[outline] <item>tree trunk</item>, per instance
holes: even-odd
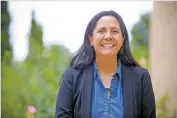
[[[155,3],[154,1],[154,6],[152,14],[150,29],[149,51],[150,53],[151,70],[151,74],[153,86],[155,93],[156,101],[157,101],[163,96],[168,95],[169,98],[167,104],[167,110],[169,114],[172,114],[177,107],[177,1],[156,1]]]

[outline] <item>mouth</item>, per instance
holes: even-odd
[[[116,45],[106,44],[102,44],[104,45],[100,45],[104,48],[109,49],[114,47]]]

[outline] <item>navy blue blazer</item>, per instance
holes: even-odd
[[[55,112],[56,118],[91,118],[92,98],[93,75],[93,65],[89,65],[80,69],[78,69],[71,67],[66,70],[62,77],[62,79],[61,83],[56,102],[56,110]],[[134,66],[127,66],[122,64],[122,80],[123,88],[124,118],[156,118],[155,100],[151,80],[149,73],[146,69],[140,67]]]

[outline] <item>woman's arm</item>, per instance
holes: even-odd
[[[141,114],[141,118],[156,118],[156,114],[155,99],[154,94],[152,86],[151,78],[148,71],[145,68],[144,76],[142,82],[142,101]]]
[[[55,118],[72,118],[73,114],[73,109],[72,111],[73,104],[72,99],[73,101],[72,97],[73,99],[73,92],[72,94],[73,88],[72,84],[73,85],[71,70],[70,72],[69,70],[67,71],[63,74],[61,83],[59,91],[57,97],[56,105]]]

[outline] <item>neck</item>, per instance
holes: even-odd
[[[100,74],[101,73],[115,73],[117,70],[118,61],[117,63],[117,57],[106,57],[96,56],[96,63]]]

